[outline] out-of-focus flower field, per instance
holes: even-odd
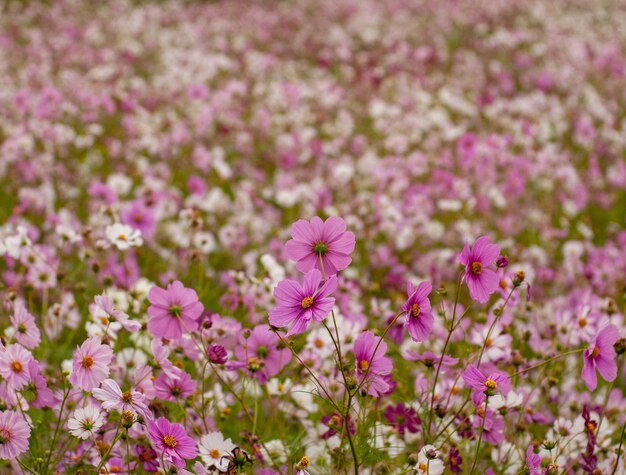
[[[474,0],[110,1],[55,0],[44,2],[3,2],[0,15],[0,472],[20,474],[308,474],[625,475],[626,143],[626,7],[618,0]]]

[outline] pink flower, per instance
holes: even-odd
[[[92,314],[99,319],[107,319],[103,321],[114,321],[118,322],[128,331],[135,332],[141,329],[141,323],[130,319],[128,315],[124,312],[115,307],[113,301],[103,292],[102,294],[95,297],[94,300],[95,303],[90,307]]]
[[[41,340],[41,335],[34,318],[20,301],[15,305],[13,314],[10,318],[12,327],[15,333],[14,334],[15,340],[26,348],[32,349],[38,346]]]
[[[194,459],[197,455],[197,449],[195,441],[187,435],[184,428],[180,424],[174,423],[170,423],[167,419],[160,417],[156,421],[148,420],[148,433],[153,446],[155,450],[158,454],[163,454],[164,459],[172,463],[178,468],[183,468],[185,465],[185,459]]]
[[[473,388],[472,399],[476,405],[480,405],[484,400],[486,395],[492,396],[498,393],[505,394],[511,389],[511,383],[509,378],[506,374],[499,372],[495,372],[486,377],[478,368],[473,365],[469,365],[462,374],[463,378],[468,387]]]
[[[28,368],[30,362],[33,358],[31,353],[19,344],[11,344],[2,351],[0,351],[0,375],[7,380],[8,385],[15,390],[22,389],[30,380]]]
[[[148,299],[151,304],[147,311],[151,318],[147,326],[148,330],[155,336],[170,339],[179,339],[184,332],[194,332],[198,327],[198,320],[204,309],[203,305],[199,302],[197,294],[193,289],[185,288],[179,280],[167,285],[167,290],[154,285],[149,292]]]
[[[294,223],[291,228],[292,239],[285,244],[285,250],[288,258],[296,261],[296,268],[304,274],[314,268],[324,271],[327,276],[334,275],[339,271],[346,268],[352,261],[349,254],[353,252],[355,247],[355,237],[353,233],[346,230],[346,225],[343,219],[335,216],[329,218],[324,222],[317,216],[312,218],[310,222],[299,220]]]
[[[386,377],[391,374],[392,366],[392,361],[385,355],[387,348],[386,342],[382,341],[378,345],[379,339],[370,331],[365,331],[359,335],[354,344],[353,353],[354,353],[359,384],[364,380],[366,380],[365,386],[368,394],[378,397],[390,390],[390,386]]]
[[[616,353],[613,346],[619,337],[619,331],[615,325],[607,325],[602,328],[592,340],[588,348],[583,351],[583,361],[582,378],[590,391],[594,391],[597,386],[596,368],[604,380],[609,381],[614,381],[617,375]]]
[[[180,401],[185,399],[192,395],[196,387],[196,382],[191,378],[189,374],[181,370],[178,370],[176,379],[169,377],[166,373],[156,378],[154,382],[154,387],[157,397],[164,400],[168,400],[174,402]]]
[[[526,465],[530,475],[542,475],[541,466],[541,459],[540,455],[539,455],[534,452],[534,448],[531,444],[527,449],[526,454]]]
[[[480,428],[483,427],[483,416],[484,418],[483,440],[492,445],[496,445],[504,440],[504,433],[503,433],[505,426],[504,418],[489,408],[486,408],[486,415],[484,414],[485,408],[481,408],[473,418],[472,425],[476,431],[480,431]]]
[[[234,351],[235,355],[239,361],[233,361],[229,362],[227,367],[230,369],[237,369],[244,368],[257,379],[257,381],[263,384],[271,377],[276,375],[291,360],[291,351],[287,348],[278,348],[279,339],[277,335],[270,331],[267,325],[260,325],[254,328],[247,339],[242,335],[240,338],[240,345],[236,347]]]
[[[34,408],[53,407],[56,401],[54,394],[47,386],[46,380],[41,373],[41,369],[38,362],[34,359],[32,359],[28,366],[30,381],[28,389],[34,394],[35,399],[29,402]]]
[[[77,387],[86,391],[90,391],[99,385],[102,380],[109,376],[110,369],[109,366],[113,357],[113,349],[108,345],[103,345],[99,336],[94,336],[86,339],[81,346],[77,347],[74,353],[72,372],[70,376],[70,383]]]
[[[302,285],[296,281],[287,279],[279,282],[274,291],[274,295],[277,305],[269,313],[269,323],[276,327],[282,327],[292,324],[286,335],[290,335],[304,332],[311,321],[323,321],[332,309],[336,299],[327,296],[333,293],[337,286],[337,279],[334,275],[318,289],[322,276],[320,271],[315,268],[306,273]]]
[[[488,237],[483,236],[478,238],[471,249],[467,243],[459,257],[459,262],[466,266],[464,278],[468,286],[471,298],[479,302],[484,303],[488,301],[490,294],[497,290],[499,283],[499,279],[495,271],[488,268],[498,257],[500,250],[499,245],[491,244]]]
[[[142,393],[132,389],[122,392],[120,386],[113,379],[105,379],[102,383],[101,388],[92,389],[93,397],[102,402],[102,408],[108,411],[115,410],[121,413],[125,410],[129,410],[140,415],[146,420],[150,420],[152,416],[145,401],[145,397]]]
[[[407,318],[404,325],[408,330],[409,334],[414,341],[419,343],[424,341],[430,334],[433,328],[434,318],[431,312],[431,305],[428,296],[432,290],[432,285],[428,282],[422,282],[416,287],[409,281],[407,288],[408,299],[402,307],[403,311],[407,312]]]
[[[20,414],[11,410],[0,412],[0,459],[7,460],[12,460],[28,450],[29,445],[28,438],[29,440],[31,430],[28,424]]]

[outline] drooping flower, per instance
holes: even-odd
[[[583,361],[582,378],[590,391],[594,391],[597,387],[597,383],[596,368],[603,379],[610,382],[616,379],[617,373],[616,353],[613,346],[619,338],[619,332],[616,326],[611,324],[603,327],[591,341],[588,347],[583,353]]]
[[[119,223],[115,223],[106,227],[105,234],[108,240],[120,250],[126,250],[132,247],[139,247],[143,245],[143,241],[140,230],[132,228],[131,226]]]
[[[31,353],[19,344],[10,344],[4,349],[0,349],[0,375],[7,380],[7,382],[12,389],[17,390],[22,389],[30,380],[28,368],[30,362],[33,358]]]
[[[202,436],[199,442],[199,454],[203,461],[209,468],[213,466],[220,471],[225,471],[228,466],[228,461],[226,457],[229,455],[236,446],[229,437],[226,440],[221,432],[212,432]]]
[[[39,363],[34,359],[32,359],[29,364],[28,368],[30,381],[27,388],[36,398],[30,402],[30,405],[37,408],[52,407],[55,402],[54,394],[51,389],[47,387],[46,379],[44,377],[41,373],[41,369]]]
[[[326,276],[330,276],[347,267],[352,261],[350,255],[355,249],[355,237],[353,233],[346,230],[346,225],[343,219],[335,216],[328,218],[325,222],[316,216],[309,222],[305,220],[298,220],[291,226],[291,233],[292,239],[285,244],[285,250],[288,257],[296,262],[296,268],[304,274],[314,268],[324,272]]]
[[[143,470],[149,473],[154,473],[158,471],[159,464],[158,457],[157,453],[151,447],[147,447],[140,444],[135,445],[135,451],[137,454],[139,462],[141,462]]]
[[[186,430],[179,424],[175,423],[171,423],[166,419],[161,417],[154,421],[152,420],[148,421],[148,434],[155,450],[158,454],[162,454],[164,459],[171,463],[178,468],[185,467],[185,460],[196,458],[198,452],[195,441],[187,435]]]
[[[431,305],[428,296],[432,290],[432,285],[428,282],[422,282],[416,287],[409,281],[407,288],[408,298],[401,309],[408,314],[404,325],[408,329],[408,333],[414,341],[420,343],[427,339],[433,328],[434,318],[431,312]]]
[[[155,336],[170,339],[178,339],[186,332],[192,332],[198,329],[198,321],[204,309],[195,290],[184,287],[179,280],[169,284],[165,290],[155,285],[149,290],[148,299],[151,304],[147,311],[151,318],[147,326],[148,330]]]
[[[140,415],[147,420],[152,418],[151,414],[146,403],[144,394],[135,390],[131,389],[123,392],[117,382],[111,379],[105,379],[102,383],[101,388],[92,389],[93,397],[102,402],[102,408],[108,411],[115,410],[121,413],[126,410],[129,410]]]
[[[16,341],[25,347],[25,348],[32,349],[38,346],[41,340],[41,334],[33,316],[27,310],[23,303],[17,302],[14,307],[14,311],[10,318],[12,333]]]
[[[488,268],[498,257],[501,248],[495,244],[491,244],[488,236],[482,236],[477,239],[472,248],[466,243],[462,252],[459,257],[459,262],[465,266],[465,270],[464,279],[469,289],[470,295],[472,299],[482,303],[487,302],[490,294],[497,290],[499,285],[499,278],[495,271]]]
[[[78,388],[88,391],[98,386],[103,379],[107,378],[110,372],[110,364],[113,357],[113,349],[108,345],[102,344],[100,336],[93,336],[84,341],[82,345],[75,350],[73,357],[73,371],[69,378],[71,383]]]
[[[276,305],[269,313],[269,323],[277,328],[291,325],[286,335],[296,334],[304,332],[311,321],[323,321],[331,311],[335,302],[334,298],[328,296],[335,291],[337,284],[337,279],[334,275],[320,287],[322,276],[320,271],[315,268],[306,273],[302,284],[294,280],[282,280],[274,290]]]
[[[99,409],[91,405],[85,407],[76,409],[68,421],[67,425],[71,434],[80,439],[86,439],[90,438],[96,434],[105,421]]]
[[[354,344],[353,353],[354,353],[359,384],[365,381],[364,386],[368,394],[379,397],[391,388],[385,377],[391,374],[392,366],[392,361],[385,355],[387,348],[386,342],[382,341],[378,345],[379,339],[370,331],[365,331],[359,335]]]
[[[7,460],[12,460],[28,450],[29,444],[28,440],[30,436],[31,428],[21,415],[17,411],[7,410],[0,413],[0,459]]]
[[[495,372],[486,377],[478,368],[473,365],[469,365],[465,370],[462,375],[465,382],[472,390],[472,399],[475,404],[479,405],[484,401],[486,396],[493,396],[498,393],[505,394],[511,389],[511,384],[510,379],[506,374],[499,372]]]

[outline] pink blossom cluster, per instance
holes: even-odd
[[[22,474],[191,474],[324,475],[328,474],[609,475],[626,474],[626,158],[626,15],[618,1],[458,0],[128,1],[57,0],[49,2],[9,2],[0,8],[0,426],[0,472]]]

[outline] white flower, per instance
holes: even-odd
[[[422,475],[441,475],[444,470],[444,464],[439,458],[439,451],[432,445],[427,445],[422,448],[418,455],[417,474]]]
[[[137,247],[143,245],[143,240],[141,236],[141,232],[139,230],[135,229],[130,226],[119,223],[115,223],[106,227],[105,232],[107,239],[120,250],[126,250],[132,247]]]
[[[90,405],[84,408],[80,408],[75,410],[72,417],[68,421],[67,425],[71,434],[80,439],[88,439],[98,431],[104,422],[102,415],[98,408]]]
[[[11,258],[17,259],[20,257],[22,249],[30,247],[31,242],[27,234],[26,228],[22,226],[18,226],[17,230],[17,234],[7,237],[4,241],[4,247],[3,251],[7,253]]]
[[[226,471],[228,465],[228,461],[225,457],[229,455],[236,446],[232,442],[230,438],[224,440],[224,435],[220,432],[213,432],[203,436],[200,440],[199,445],[199,454],[203,461],[208,466],[214,466],[221,471]]]

